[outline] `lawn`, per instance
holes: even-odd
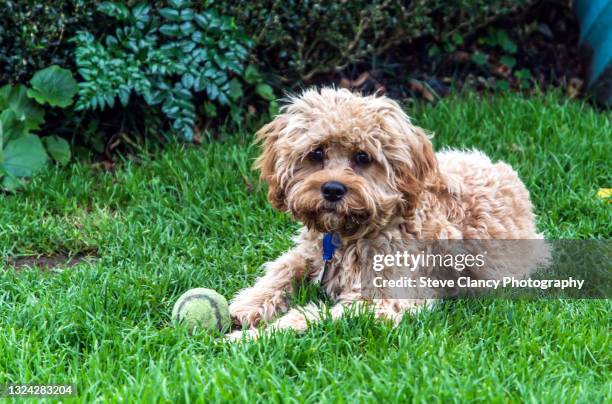
[[[34,179],[16,196],[0,196],[0,253],[7,258],[0,263],[0,382],[77,383],[78,401],[134,399],[183,402],[219,400],[260,401],[354,401],[399,399],[423,402],[458,401],[602,402],[612,400],[612,302],[608,300],[471,300],[449,301],[405,321],[396,329],[367,315],[320,323],[301,336],[286,332],[255,343],[229,344],[201,333],[190,337],[184,329],[170,326],[170,311],[177,296],[193,287],[211,287],[230,297],[261,274],[259,266],[287,249],[297,226],[288,216],[274,211],[266,202],[264,190],[250,166],[257,151],[248,134],[236,135],[226,142],[194,147],[174,146],[143,162],[124,162],[115,172],[106,172],[83,163],[52,169]],[[531,192],[538,216],[538,225],[548,238],[612,238],[612,206],[596,196],[597,189],[612,187],[610,152],[612,141],[611,115],[555,94],[528,98],[512,95],[485,100],[470,96],[454,96],[434,105],[417,104],[407,109],[418,124],[435,132],[434,147],[478,148],[515,166]],[[51,270],[10,264],[25,256],[90,255],[71,269],[62,264]],[[296,304],[317,297],[312,288],[296,297]]]

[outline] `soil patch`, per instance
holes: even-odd
[[[8,265],[14,267],[18,271],[24,268],[36,268],[47,271],[50,271],[57,268],[71,268],[82,262],[96,260],[98,256],[95,251],[88,251],[86,252],[81,252],[74,255],[58,254],[47,256],[34,256],[14,258],[8,259]]]

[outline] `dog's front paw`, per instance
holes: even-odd
[[[254,328],[250,328],[250,329],[234,331],[225,335],[226,340],[232,342],[236,342],[246,340],[254,340],[258,339],[259,335],[260,335],[258,330]]]
[[[234,324],[242,326],[255,327],[260,322],[262,318],[261,309],[258,307],[254,307],[250,305],[246,305],[240,302],[233,302],[229,307],[230,315]]]

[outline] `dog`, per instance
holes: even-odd
[[[350,308],[366,303],[374,307],[376,315],[398,323],[405,313],[413,313],[432,304],[433,299],[364,299],[361,292],[361,273],[364,268],[364,257],[377,253],[392,254],[401,250],[408,240],[505,239],[517,240],[542,239],[535,226],[535,218],[528,190],[511,167],[503,162],[494,163],[482,152],[446,150],[435,154],[428,133],[413,124],[398,103],[385,96],[377,95],[364,96],[344,89],[324,88],[306,90],[301,95],[291,97],[275,119],[257,132],[256,139],[263,151],[254,164],[268,188],[268,199],[275,209],[289,213],[303,225],[295,239],[295,246],[277,259],[264,265],[265,274],[251,287],[240,291],[230,303],[230,313],[235,324],[244,327],[227,335],[229,339],[256,338],[266,331],[290,329],[301,331],[327,315],[337,320]],[[331,309],[316,303],[290,309],[289,300],[298,282],[319,282],[334,303]],[[325,234],[334,234],[341,240],[334,254],[325,263],[323,247]],[[505,260],[517,260],[523,274],[529,272],[537,259],[504,256]],[[267,327],[257,327],[266,322]]]

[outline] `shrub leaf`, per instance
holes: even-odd
[[[47,103],[52,106],[65,107],[69,106],[72,102],[74,96],[78,90],[78,86],[71,73],[67,70],[54,65],[39,71],[35,74],[30,82],[33,88],[27,91],[27,95],[41,104]]]
[[[4,160],[1,166],[5,172],[14,176],[19,177],[30,176],[41,170],[48,163],[48,156],[38,136],[31,134],[27,134],[8,143],[3,151],[3,156]]]
[[[28,97],[26,87],[22,85],[12,86],[10,85],[6,85],[0,89],[0,109],[3,110],[9,109],[14,112],[18,120],[24,122],[26,128],[30,130],[38,129],[44,121],[44,111],[38,104]]]
[[[275,100],[275,96],[272,88],[269,84],[261,83],[256,86],[256,93],[264,99],[268,101],[272,101]]]
[[[64,139],[55,135],[51,135],[53,136],[48,136],[41,139],[47,151],[51,157],[61,165],[66,165],[70,161],[71,155],[70,147],[68,142]]]
[[[18,118],[14,111],[10,109],[5,109],[0,115],[0,139],[5,143],[17,138],[27,133],[27,129],[24,121],[18,119]],[[2,143],[0,143],[0,148],[2,147]]]

